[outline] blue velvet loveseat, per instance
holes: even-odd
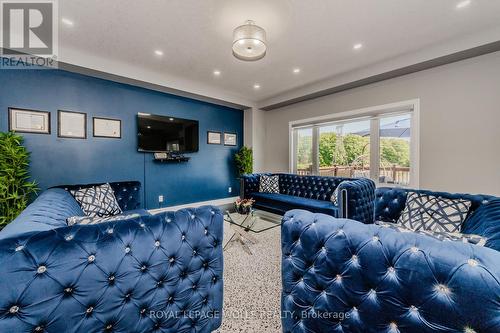
[[[356,333],[377,332],[408,332],[412,333],[441,332],[489,333],[500,332],[500,198],[484,195],[453,194],[441,192],[417,191],[449,198],[465,198],[471,200],[472,205],[461,231],[480,235],[488,239],[484,247],[456,241],[445,241],[412,232],[401,232],[374,224],[365,224],[349,219],[337,219],[330,216],[299,210],[290,211],[285,215],[282,226],[282,266],[283,278],[282,307],[284,332],[306,332],[311,333],[334,332]],[[381,188],[376,191],[374,220],[392,222],[396,221],[405,205],[408,189]]]
[[[375,188],[374,182],[368,179],[361,179],[334,177],[311,176],[281,173],[275,174],[264,173],[260,174],[249,174],[241,177],[241,196],[245,198],[252,198],[256,201],[254,207],[282,215],[286,212],[293,209],[304,209],[313,212],[322,213],[337,217],[349,218],[368,223],[373,218],[373,204]],[[279,193],[267,193],[259,192],[260,175],[275,175],[279,177]],[[338,201],[335,205],[331,200],[332,195],[338,188]]]
[[[136,182],[111,183],[121,208],[128,217],[123,220],[90,225],[66,226],[66,217],[84,215],[78,204],[64,188],[53,188],[44,192],[10,224],[0,234],[0,333],[33,332],[86,332],[212,332],[220,326],[222,306],[222,214],[217,208],[207,206],[152,215],[140,209],[140,184]]]

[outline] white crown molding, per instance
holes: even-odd
[[[429,47],[415,52],[409,53],[396,57],[368,66],[343,73],[329,78],[305,85],[257,102],[257,108],[262,109],[311,94],[334,87],[346,84],[369,77],[377,75],[441,57],[457,52],[480,46],[500,40],[500,26],[496,28],[476,34],[466,36]]]

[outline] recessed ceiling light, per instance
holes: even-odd
[[[66,18],[63,18],[61,19],[62,23],[63,23],[68,26],[73,26],[74,24],[74,22]]]
[[[253,87],[255,89],[260,89],[261,86],[258,84],[254,84]]]
[[[220,76],[221,72],[218,70],[214,70],[213,73],[215,76]]]
[[[163,51],[159,50],[156,50],[154,51],[157,56],[162,56],[164,54]]]
[[[297,74],[301,72],[301,69],[299,68],[294,68],[293,71],[293,73]]]
[[[359,43],[355,44],[354,43],[353,48],[354,50],[358,50],[362,48],[363,46],[363,44]]]
[[[471,4],[471,0],[466,0],[462,1],[461,0],[458,4],[457,2],[456,8],[458,9],[462,9],[470,5]]]

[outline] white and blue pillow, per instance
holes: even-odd
[[[459,232],[463,223],[465,220],[471,206],[471,201],[463,199],[450,199],[417,192],[409,192],[407,198],[405,207],[397,222],[398,224],[414,231],[423,230],[434,232],[445,232],[452,233]]]
[[[277,175],[271,175],[273,176],[267,175],[262,175],[260,176],[259,185],[259,192],[266,193],[279,193],[279,176]]]
[[[117,215],[123,213],[116,198],[113,190],[109,183],[107,183],[102,185],[85,188],[78,190],[71,190],[70,192],[80,206],[85,215],[91,217],[107,217]]]

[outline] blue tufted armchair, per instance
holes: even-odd
[[[13,222],[14,226],[0,233],[0,333],[31,332],[127,332],[210,332],[220,327],[222,304],[222,215],[218,209],[210,206],[151,215],[146,213],[130,215],[124,220],[91,225],[66,227],[65,217],[81,214],[81,210],[69,193],[60,187],[46,191]],[[130,202],[132,195],[123,195],[121,202]],[[128,193],[134,192],[132,187],[121,191]],[[28,225],[30,230],[19,227]]]
[[[487,196],[469,196],[473,201],[473,207],[463,227],[463,232],[471,232],[488,237],[487,248],[459,242],[446,242],[416,233],[400,233],[392,229],[300,210],[289,211],[284,217],[282,227],[282,265],[283,285],[282,298],[283,330],[287,333],[307,332],[312,333],[332,332],[361,333],[370,332],[407,333],[443,332],[488,333],[500,332],[500,251],[500,199]],[[391,220],[399,215],[398,207],[404,207],[407,193],[403,190],[383,189],[377,193],[376,214],[378,219]],[[450,194],[441,193],[448,196],[465,196]]]

